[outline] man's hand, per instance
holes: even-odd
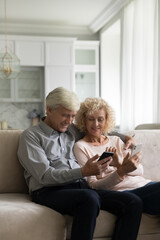
[[[110,163],[112,159],[111,157],[105,158],[99,161],[97,161],[97,160],[99,156],[97,155],[95,155],[95,156],[89,159],[86,163],[81,169],[82,173],[82,176],[85,177],[94,175],[98,175],[102,173],[108,166]]]
[[[135,139],[133,137],[127,136],[125,138],[126,142],[125,140],[125,145],[124,149],[126,150],[130,148],[130,149],[133,148],[134,144],[135,146]]]
[[[135,170],[136,170],[140,162],[140,155],[141,154],[140,152],[136,154],[133,156],[131,158],[129,152],[124,159],[122,165],[121,164],[117,170],[118,175],[123,178],[124,178],[126,174]]]

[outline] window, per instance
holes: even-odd
[[[134,0],[124,8],[120,14],[120,18],[113,23],[108,27],[106,26],[101,32],[101,95],[114,109],[116,113],[116,124],[120,126],[120,130],[124,131],[133,130],[138,125],[144,123],[155,123],[160,121],[159,98],[159,91],[160,85],[158,81],[158,16],[158,0],[149,0],[145,1],[141,0]]]
[[[104,99],[111,105],[115,112],[116,116],[116,125],[119,126],[120,124],[120,44],[121,40],[120,23],[120,19],[117,20],[117,21],[108,28],[102,32],[101,37],[101,97]]]

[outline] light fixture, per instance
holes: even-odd
[[[20,71],[20,61],[18,57],[14,54],[13,53],[8,51],[7,40],[7,13],[6,0],[4,0],[4,10],[5,14],[4,17],[5,35],[5,48],[4,52],[0,52],[0,78],[3,79],[12,79],[16,78],[18,74]]]

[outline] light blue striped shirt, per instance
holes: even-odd
[[[44,122],[40,121],[38,125],[32,127],[26,130],[21,134],[18,152],[19,161],[25,169],[24,174],[30,192],[46,186],[52,186],[63,185],[77,180],[78,179],[82,178],[82,175],[80,167],[77,162],[73,153],[72,149],[76,139],[76,136],[81,137],[77,134],[75,129],[70,126],[66,132],[62,133],[55,131],[51,128]]]

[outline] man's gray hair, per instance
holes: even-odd
[[[50,92],[46,98],[46,107],[48,106],[52,108],[52,109],[56,109],[58,106],[62,106],[67,109],[73,111],[78,111],[80,107],[80,102],[77,95],[72,91],[69,91],[69,90],[62,87],[59,87]]]

